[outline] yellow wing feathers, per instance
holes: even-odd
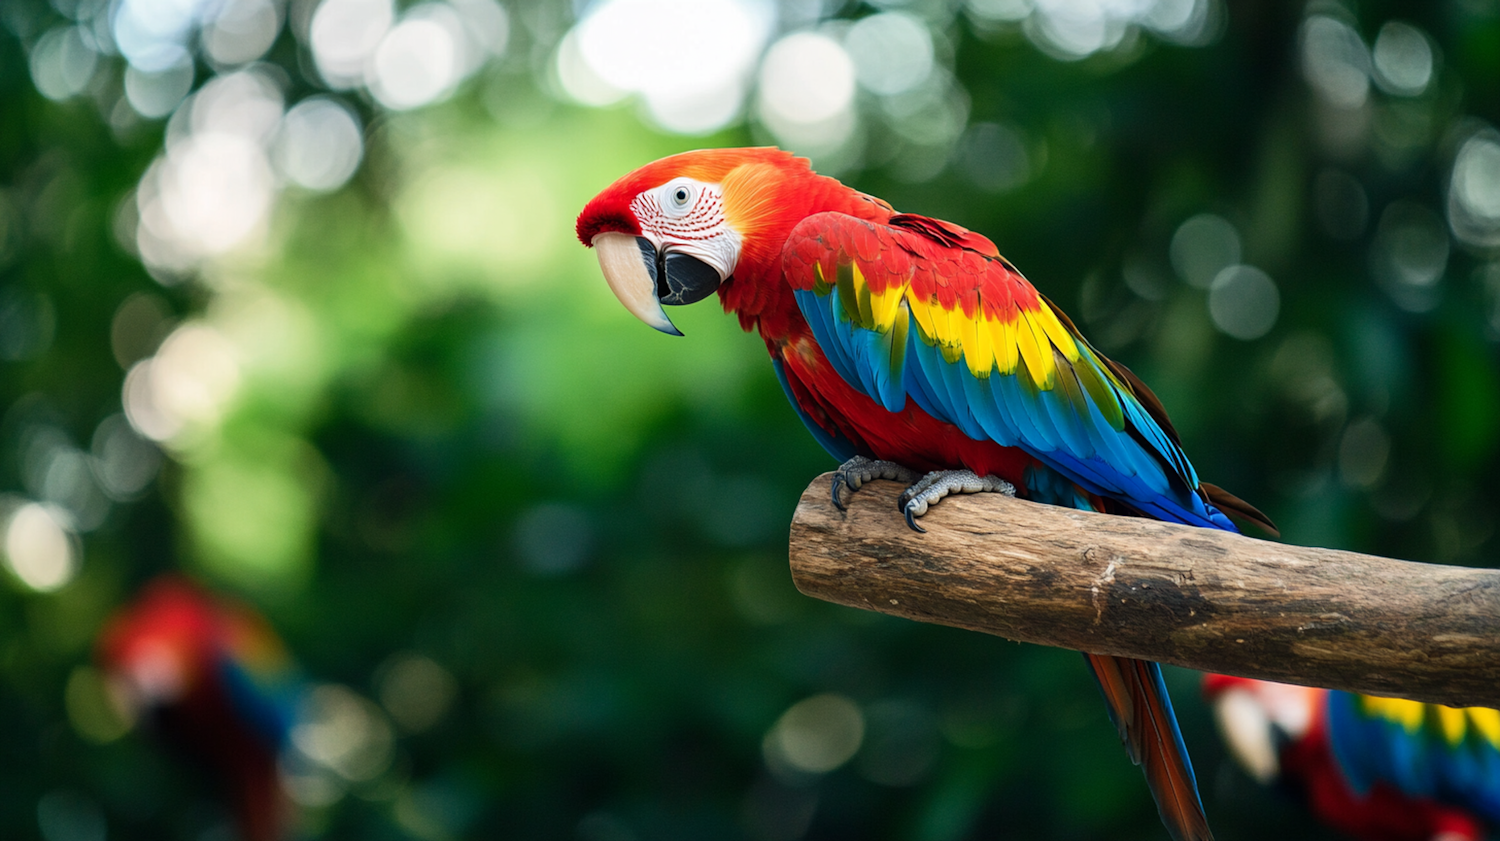
[[[1450,745],[1457,746],[1471,733],[1496,747],[1500,747],[1500,710],[1478,707],[1456,708],[1408,700],[1373,696],[1362,696],[1363,713],[1398,724],[1408,733],[1415,734],[1425,727],[1430,727],[1432,732],[1439,735]]]
[[[955,363],[961,355],[974,377],[983,378],[995,373],[1006,376],[1015,374],[1019,363],[1024,362],[1031,379],[1041,390],[1050,390],[1056,382],[1056,363],[1053,352],[1060,354],[1071,365],[1079,360],[1080,352],[1076,342],[1049,307],[1039,301],[1038,309],[1030,310],[1014,306],[1005,314],[984,308],[982,298],[971,315],[956,303],[945,305],[934,296],[918,294],[909,284],[905,288],[906,300],[920,330],[920,338],[943,349],[945,359]]]
[[[812,229],[789,250],[792,265],[811,266],[809,290],[821,297],[837,289],[836,316],[852,325],[884,335],[896,327],[909,328],[913,321],[924,344],[937,348],[947,363],[964,362],[972,376],[982,379],[993,375],[1018,376],[1039,392],[1058,388],[1060,367],[1073,369],[1085,392],[1100,406],[1113,425],[1119,426],[1118,400],[1112,391],[1128,392],[1074,334],[1069,323],[1003,260],[964,251],[945,250],[937,254],[922,254],[931,244],[923,240],[885,241],[886,232],[857,221],[842,229],[835,226]]]
[[[901,345],[914,322],[919,340],[936,349],[947,364],[963,363],[974,378],[1017,376],[1028,389],[1046,393],[1065,385],[1071,403],[1080,408],[1091,401],[1116,430],[1123,428],[1122,400],[1132,392],[1074,333],[1072,325],[1003,261],[975,257],[969,265],[937,260],[924,264],[903,252],[889,259],[867,260],[839,246],[823,251],[802,254],[811,268],[810,291],[821,297],[838,290],[837,316],[850,324],[886,336],[899,327]],[[1066,369],[1066,384],[1059,375],[1060,369]]]
[[[902,315],[916,322],[919,337],[930,346],[937,346],[947,362],[965,361],[972,376],[1015,375],[1024,363],[1026,378],[1043,392],[1056,387],[1059,359],[1072,366],[1085,355],[1078,340],[1046,300],[1003,260],[964,251],[943,251],[936,255],[920,253],[933,245],[904,231],[891,237],[886,231],[853,220],[848,226],[811,226],[789,251],[791,264],[811,265],[811,290],[820,297],[837,289],[840,316],[858,327],[886,335]],[[1091,357],[1084,365],[1097,364]]]

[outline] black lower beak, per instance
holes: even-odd
[[[647,238],[637,236],[636,241],[648,270],[655,285],[659,302],[664,305],[685,305],[698,302],[714,292],[720,285],[721,279],[716,269],[690,255],[668,249],[658,252]]]

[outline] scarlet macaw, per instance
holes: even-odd
[[[245,606],[218,599],[184,579],[170,575],[151,582],[136,600],[109,619],[97,642],[96,657],[107,676],[113,696],[134,719],[141,719],[173,751],[210,774],[231,801],[243,841],[275,841],[287,837],[290,810],[278,776],[277,759],[287,741],[301,684],[282,643],[264,619]]]
[[[1219,675],[1206,675],[1203,691],[1214,707],[1215,718],[1233,757],[1256,781],[1285,788],[1302,797],[1317,818],[1330,827],[1364,841],[1478,841],[1486,837],[1485,824],[1500,823],[1500,711],[1484,708],[1457,708]]]
[[[1264,517],[1241,501],[1198,480],[1157,400],[1131,372],[1094,351],[1066,316],[1046,299],[982,236],[950,223],[895,211],[889,204],[813,172],[807,160],[773,148],[692,151],[659,160],[622,177],[587,204],[576,222],[578,239],[596,250],[605,279],[628,310],[659,331],[681,336],[661,307],[701,301],[714,291],[746,330],[759,330],[786,394],[813,436],[842,463],[833,480],[833,503],[876,477],[910,483],[899,504],[912,529],[929,506],[950,493],[1003,492],[1053,504],[1235,530],[1221,508],[1263,523]],[[1143,766],[1164,822],[1178,841],[1211,837],[1158,665],[1133,659],[1086,654],[1131,758]]]

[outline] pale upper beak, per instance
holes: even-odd
[[[667,250],[660,253],[648,239],[617,232],[605,232],[595,236],[592,242],[608,285],[627,310],[649,326],[669,335],[682,335],[665,314],[663,305],[681,305],[693,303],[712,293],[723,282],[717,270],[689,254]]]
[[[1232,754],[1247,773],[1263,785],[1273,783],[1280,773],[1280,763],[1275,724],[1254,696],[1242,689],[1228,689],[1214,703],[1214,712],[1217,725]]]

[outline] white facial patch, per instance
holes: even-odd
[[[632,201],[630,208],[640,225],[641,235],[648,239],[658,251],[665,249],[693,256],[717,270],[722,280],[730,276],[737,264],[740,251],[740,237],[727,225],[721,186],[683,177],[672,180],[654,189],[643,192]]]
[[[1301,740],[1311,728],[1317,707],[1321,702],[1326,691],[1307,687],[1257,680],[1227,689],[1214,702],[1214,713],[1220,731],[1234,756],[1245,770],[1262,783],[1270,783],[1281,773],[1279,752],[1282,737],[1295,742]]]
[[[1213,709],[1218,727],[1233,756],[1247,773],[1263,785],[1273,783],[1282,771],[1272,724],[1265,710],[1251,692],[1241,688],[1234,688],[1224,692],[1215,700]]]

